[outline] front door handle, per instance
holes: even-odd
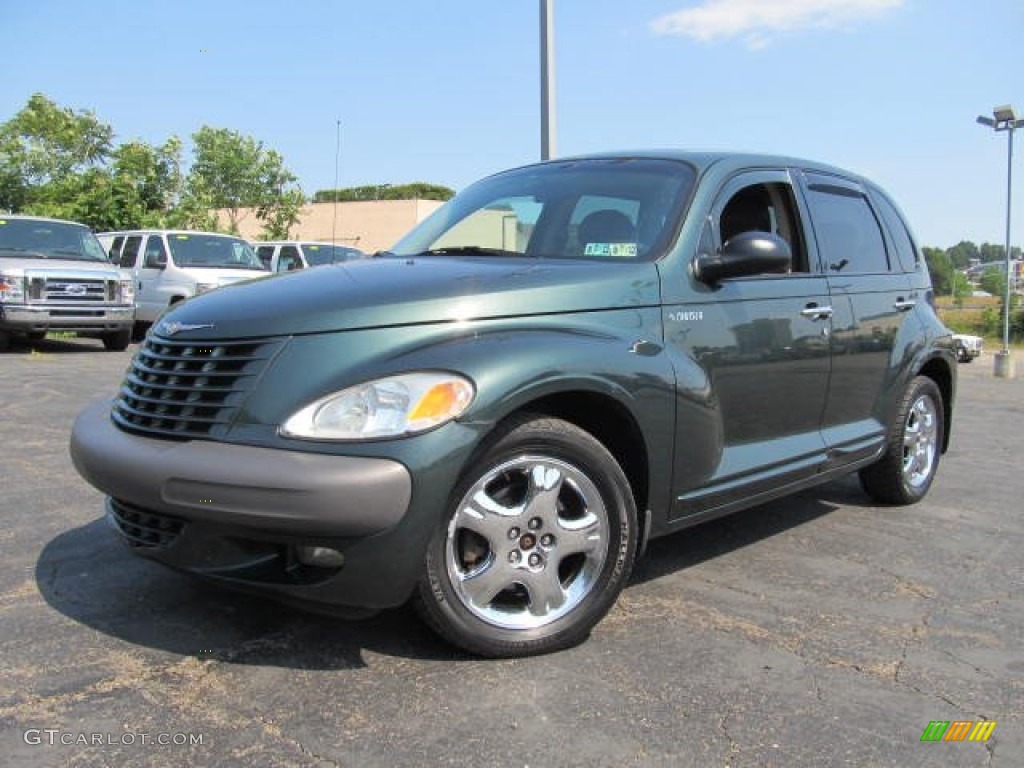
[[[815,303],[810,303],[799,313],[804,317],[812,320],[827,319],[831,318],[834,311],[831,306],[820,306]]]
[[[903,312],[908,311],[916,306],[916,300],[904,300],[903,297],[899,297],[894,304],[895,310]]]

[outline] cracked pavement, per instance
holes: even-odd
[[[103,353],[98,342],[50,342],[0,355],[0,475],[3,479],[0,588],[0,763],[21,766],[117,766],[438,766],[1017,766],[1024,751],[1024,526],[1023,519],[1024,380],[994,380],[990,355],[962,367],[952,446],[928,499],[912,508],[878,508],[848,479],[653,542],[615,608],[582,646],[561,653],[527,660],[483,661],[454,652],[403,609],[356,623],[318,617],[218,589],[130,555],[102,521],[100,496],[77,477],[66,451],[70,423],[87,401],[114,393],[132,353]],[[997,720],[986,743],[920,743],[921,734],[931,720]],[[201,745],[140,744],[141,733],[202,735]],[[25,743],[29,729],[57,731],[55,745]],[[59,744],[62,735],[102,734],[104,743]]]

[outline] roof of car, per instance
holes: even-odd
[[[651,149],[605,152],[556,158],[545,162],[552,164],[590,160],[633,159],[646,159],[682,161],[694,166],[700,174],[714,166],[722,164],[739,168],[764,167],[769,168],[790,167],[839,174],[858,181],[867,182],[860,175],[826,163],[791,156],[748,152],[706,151],[695,151],[676,149]]]
[[[33,215],[0,213],[0,219],[11,220],[21,220],[47,222],[65,224],[88,228],[87,225],[74,221]]]
[[[242,239],[240,236],[228,233],[181,229],[169,229],[148,228],[142,229],[107,231],[96,233],[100,235],[112,236],[127,235],[160,234],[191,235],[198,235],[224,237],[238,239]]]

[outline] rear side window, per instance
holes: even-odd
[[[119,266],[125,268],[130,268],[135,266],[136,260],[142,240],[142,236],[130,236],[126,238],[119,262]]]
[[[889,271],[890,267],[883,237],[879,224],[865,196],[859,191],[836,184],[812,182],[809,186],[808,200],[813,226],[822,260],[828,274],[884,273]]]

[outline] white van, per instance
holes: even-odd
[[[304,241],[261,241],[252,243],[260,262],[272,272],[282,272],[366,258],[366,254],[359,249],[322,242]]]
[[[135,230],[97,234],[111,261],[132,274],[134,280],[137,325],[152,325],[169,306],[198,294],[238,281],[267,276],[267,272],[247,242],[238,237],[215,233],[180,230]]]

